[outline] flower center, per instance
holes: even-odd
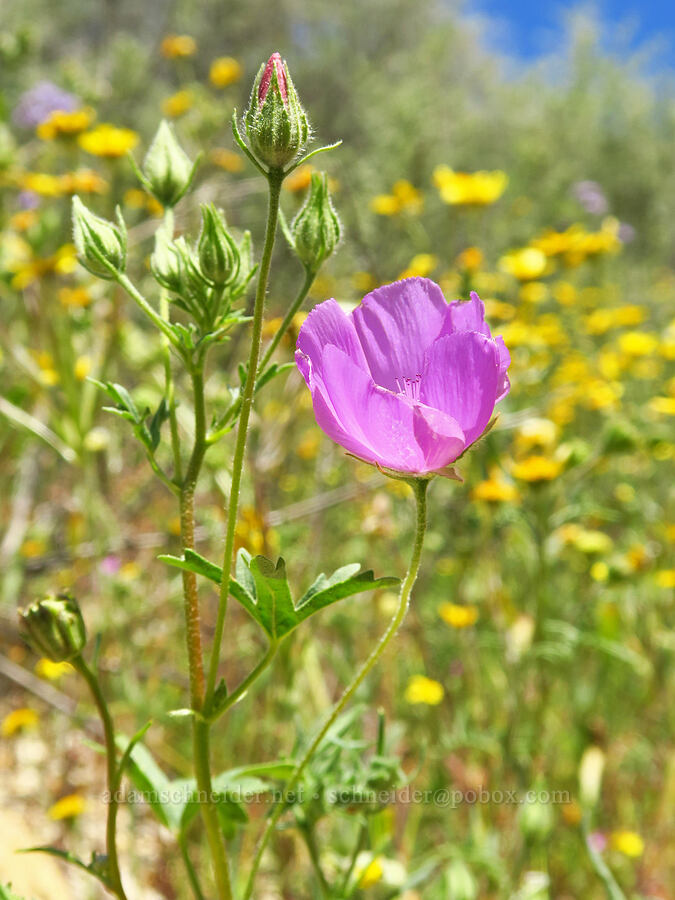
[[[414,378],[406,377],[401,376],[401,377],[395,379],[399,394],[414,402],[419,402],[420,396],[421,374],[417,374]]]

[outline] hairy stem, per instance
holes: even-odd
[[[228,517],[223,562],[223,570],[218,611],[210,662],[205,701],[205,710],[207,715],[212,703],[216,685],[229,591],[241,481],[250,415],[260,354],[265,298],[275,238],[283,173],[279,170],[272,170],[268,175],[269,193],[266,231],[258,277],[254,309],[250,353],[248,363],[248,376],[244,387],[232,468],[232,478],[228,509]]]
[[[407,612],[411,592],[418,573],[426,527],[426,493],[429,479],[418,479],[413,482],[417,510],[415,538],[408,570],[400,589],[397,607],[390,624],[373,650],[333,708],[331,712],[303,755],[286,785],[281,799],[276,805],[269,817],[254,859],[244,895],[244,900],[251,900],[256,875],[260,865],[264,851],[279,819],[285,810],[289,793],[294,790],[301,776],[328,732],[352,698],[366,677],[377,663],[387,646],[398,630]]]
[[[266,350],[262,360],[259,366],[259,372],[263,372],[267,366],[274,352],[290,326],[296,313],[298,312],[306,297],[316,276],[316,271],[313,269],[305,269],[305,279],[299,293],[290,307]]]
[[[116,823],[118,808],[117,792],[119,785],[114,726],[96,674],[88,666],[82,657],[78,656],[73,661],[74,666],[87,683],[99,713],[103,727],[107,767],[107,787],[109,796],[106,825],[106,846],[108,875],[112,890],[120,900],[127,900],[120,875],[116,841]]]

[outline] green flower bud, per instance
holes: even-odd
[[[293,221],[291,228],[297,255],[306,267],[315,270],[332,254],[340,239],[341,229],[338,217],[332,203],[327,183],[326,173],[313,173],[310,187],[303,205]]]
[[[192,163],[178,142],[171,126],[163,119],[143,161],[142,172],[144,184],[160,203],[167,207],[173,207],[181,199],[188,189],[193,179],[197,163]]]
[[[94,214],[82,203],[77,195],[73,197],[72,206],[73,235],[80,262],[88,271],[102,279],[113,280],[116,273],[124,272],[126,264],[126,229],[119,210],[117,210],[117,225]]]
[[[223,214],[217,210],[213,204],[203,204],[201,208],[202,216],[202,227],[198,242],[199,265],[202,275],[210,282],[219,286],[223,286],[232,282],[237,278],[240,262],[239,251],[234,240],[228,231]]]
[[[49,595],[33,604],[19,613],[23,626],[26,639],[39,654],[55,662],[68,661],[79,655],[86,642],[86,630],[78,603],[71,595],[70,594]]]
[[[519,823],[521,831],[526,838],[533,841],[545,841],[550,835],[554,826],[554,818],[551,805],[539,796],[540,792],[535,790],[533,799],[528,799],[521,808],[519,814]]]
[[[252,151],[259,161],[273,169],[280,169],[294,158],[305,145],[310,135],[310,130],[306,113],[300,103],[286,64],[278,53],[274,53],[260,69],[253,86],[249,105],[245,118],[246,131]]]
[[[471,871],[465,863],[460,859],[455,859],[450,863],[445,871],[445,896],[450,900],[476,900],[478,893],[478,885]]]
[[[183,282],[183,268],[181,256],[181,251],[176,242],[167,239],[161,229],[156,236],[155,248],[150,260],[151,270],[156,281],[163,287],[175,293],[181,293]]]

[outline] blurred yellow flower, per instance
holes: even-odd
[[[177,92],[166,98],[162,103],[162,111],[164,115],[170,118],[177,118],[183,115],[192,108],[194,101],[194,94],[189,90],[184,89]]]
[[[516,308],[512,304],[488,298],[484,300],[486,312],[486,316],[490,319],[494,318],[506,321],[512,320],[516,314]]]
[[[23,210],[12,215],[9,220],[9,227],[14,230],[20,232],[26,231],[39,221],[39,216],[35,210]]]
[[[421,675],[414,675],[410,679],[406,688],[404,696],[406,701],[411,704],[417,704],[436,705],[440,704],[444,696],[444,690],[442,685],[438,682]]]
[[[590,572],[591,578],[596,581],[601,583],[607,581],[610,574],[610,570],[608,564],[603,561],[595,561],[591,567]]]
[[[562,463],[549,457],[538,455],[533,455],[513,464],[511,471],[514,477],[527,482],[533,483],[552,480],[559,476],[562,471],[563,467]]]
[[[493,171],[480,171],[472,173],[457,172],[445,165],[437,166],[433,173],[433,181],[439,192],[441,200],[445,203],[451,205],[465,205],[486,206],[495,202],[503,195],[508,183],[508,177],[505,172],[499,170]]]
[[[470,273],[474,273],[478,271],[484,262],[484,253],[477,247],[472,246],[464,249],[456,258],[456,265],[462,270]]]
[[[515,441],[517,450],[522,453],[526,452],[536,447],[549,448],[556,443],[559,433],[559,428],[552,420],[541,417],[530,417],[521,423],[517,429]]]
[[[86,801],[78,794],[70,794],[61,798],[52,805],[48,811],[48,816],[53,820],[59,820],[75,818],[83,813],[86,808]]]
[[[44,173],[32,173],[28,172],[19,176],[18,181],[19,186],[24,189],[38,194],[42,196],[53,197],[63,195],[63,183],[60,177]]]
[[[56,110],[51,113],[48,118],[37,126],[36,133],[39,138],[45,140],[52,140],[60,136],[72,136],[86,130],[95,118],[95,111],[87,106],[70,112],[60,110]]]
[[[421,212],[424,201],[423,194],[407,180],[401,179],[394,183],[391,194],[384,194],[378,195],[371,200],[371,209],[379,215],[392,216],[402,212],[408,212],[416,216]]]
[[[632,331],[620,335],[618,339],[618,347],[621,352],[633,357],[650,356],[656,351],[659,342],[657,337],[651,333]]]
[[[649,399],[648,406],[651,411],[659,415],[675,415],[675,397],[666,397],[659,396]]]
[[[64,194],[103,193],[107,191],[108,187],[108,183],[96,171],[89,169],[80,169],[60,176],[61,189]]]
[[[656,572],[654,577],[657,585],[662,588],[670,589],[675,587],[675,569],[663,569]]]
[[[520,495],[514,484],[504,478],[500,471],[497,469],[491,472],[489,478],[478,483],[472,490],[472,499],[479,500],[490,502],[513,502],[518,500]]]
[[[212,85],[218,88],[224,88],[237,81],[241,78],[243,71],[241,64],[234,58],[225,56],[216,59],[212,62],[209,73],[209,79]]]
[[[4,717],[0,726],[0,734],[4,737],[9,737],[23,730],[33,729],[37,726],[39,719],[38,714],[33,708],[19,708],[11,712]]]
[[[528,247],[512,251],[502,256],[499,261],[499,269],[521,281],[527,281],[539,278],[545,271],[548,265],[546,256],[542,251],[531,247]]]
[[[542,282],[536,281],[530,281],[521,286],[519,292],[519,299],[527,303],[535,304],[542,303],[548,298],[549,294],[548,286]]]
[[[412,258],[407,268],[402,271],[397,278],[401,279],[412,277],[427,277],[437,266],[439,261],[437,257],[431,254],[425,253],[418,254]]]
[[[450,602],[444,602],[439,607],[439,614],[443,621],[452,627],[458,629],[466,628],[474,625],[477,621],[479,617],[479,609],[475,606],[454,604]]]
[[[621,830],[612,833],[610,842],[613,849],[631,858],[638,858],[644,853],[644,842],[640,835],[635,832],[628,830]]]
[[[378,858],[373,858],[361,871],[357,871],[358,887],[362,890],[369,888],[380,882],[384,874],[382,866]]]
[[[244,170],[244,161],[239,153],[225,148],[218,147],[210,151],[209,158],[213,163],[226,171],[234,173]]]
[[[167,59],[184,58],[194,55],[197,49],[196,41],[191,36],[187,35],[168,34],[162,41],[160,47],[161,54]]]
[[[72,665],[67,662],[55,662],[47,658],[41,658],[36,664],[34,669],[36,674],[43,679],[51,681],[57,681],[64,675],[73,673],[75,671]]]
[[[84,381],[92,370],[92,360],[87,354],[77,357],[74,368],[74,373],[77,380]]]
[[[311,180],[311,176],[314,168],[310,163],[305,163],[296,169],[284,180],[283,185],[284,189],[294,193],[304,190],[309,187]]]
[[[319,430],[312,426],[303,436],[297,446],[296,451],[302,460],[310,460],[315,458],[318,452],[321,438]]]
[[[137,133],[130,129],[120,128],[108,123],[104,123],[90,131],[80,134],[78,138],[79,145],[87,152],[100,157],[112,159],[122,157],[138,143],[139,137]]]
[[[352,274],[352,283],[355,290],[362,295],[369,292],[378,286],[377,281],[373,275],[367,272],[361,271],[357,271]]]
[[[79,308],[84,308],[90,305],[92,298],[87,288],[83,287],[77,287],[73,288],[67,287],[59,288],[58,295],[59,301],[64,307]]]
[[[564,306],[570,306],[574,305],[578,298],[578,294],[576,288],[569,282],[563,280],[555,282],[552,286],[552,295],[557,302]]]

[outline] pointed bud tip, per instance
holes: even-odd
[[[274,52],[269,58],[265,66],[258,90],[258,99],[260,103],[263,103],[268,93],[274,73],[276,72],[276,79],[282,99],[286,105],[287,99],[287,84],[284,63],[281,56],[278,52]]]

